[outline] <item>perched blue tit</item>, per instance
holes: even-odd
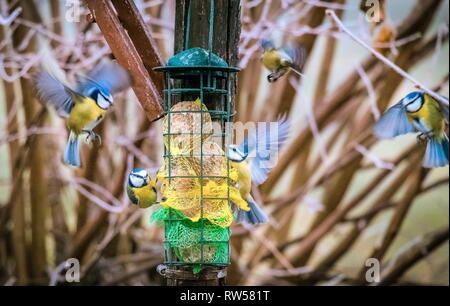
[[[295,71],[297,74],[302,75],[302,69],[306,60],[306,52],[304,48],[300,46],[294,46],[291,44],[286,45],[280,48],[276,48],[272,41],[264,38],[261,42],[261,46],[264,50],[262,57],[262,61],[264,65],[271,73],[267,77],[268,81],[272,83],[276,81],[281,77],[291,70]]]
[[[274,165],[273,159],[287,139],[291,122],[283,118],[276,123],[277,129],[271,131],[266,128],[262,129],[257,128],[255,132],[246,137],[240,145],[230,144],[227,150],[227,156],[231,163],[231,167],[237,170],[238,176],[236,188],[239,188],[240,195],[248,204],[251,210],[247,211],[238,210],[236,220],[240,223],[254,224],[267,223],[269,219],[251,195],[251,191],[252,183],[258,186],[264,182]],[[246,161],[254,156],[250,164]]]
[[[130,173],[128,177],[127,194],[131,202],[136,205],[139,205],[140,208],[147,208],[156,203],[157,203],[157,191],[155,181],[151,178],[146,170],[142,168],[134,168]]]
[[[82,134],[87,135],[86,142],[91,142],[101,138],[92,131],[104,117],[107,111],[113,105],[113,99],[112,95],[130,86],[130,79],[126,70],[114,62],[109,61],[100,65],[86,76],[82,77],[75,90],[72,89],[46,71],[39,72],[34,77],[34,81],[40,101],[54,107],[60,116],[67,119],[67,125],[70,132],[64,155],[64,162],[69,165],[77,167],[81,166],[80,158],[79,139]]]
[[[387,110],[375,125],[374,130],[374,134],[380,139],[392,138],[403,134],[419,132],[418,139],[427,141],[427,145],[422,167],[428,168],[441,167],[448,165],[449,161],[449,139],[445,132],[446,122],[448,125],[448,117],[449,113],[448,106],[441,104],[433,98],[423,92],[416,91],[410,93],[399,102]]]

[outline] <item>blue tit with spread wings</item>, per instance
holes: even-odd
[[[306,50],[301,46],[297,46],[292,43],[289,43],[279,48],[275,47],[274,43],[268,39],[263,39],[261,42],[261,46],[264,50],[261,58],[264,66],[271,72],[267,77],[268,81],[271,83],[277,81],[281,77],[288,73],[291,70],[296,72],[297,74],[302,75],[302,70],[306,60]]]
[[[381,139],[387,139],[409,133],[419,133],[417,138],[421,141],[426,141],[427,145],[423,162],[423,167],[428,168],[442,167],[448,165],[449,161],[449,140],[445,131],[446,125],[448,125],[449,112],[448,105],[441,103],[429,95],[421,91],[416,91],[408,94],[397,103],[387,110],[377,122],[374,127],[374,134]]]
[[[113,97],[112,95],[126,89],[130,86],[130,78],[128,72],[122,67],[111,60],[99,65],[86,76],[81,77],[78,83],[73,89],[63,82],[55,77],[47,71],[43,71],[36,73],[33,77],[34,82],[38,95],[40,101],[45,104],[54,107],[61,117],[66,118],[69,131],[69,136],[64,154],[64,162],[69,165],[76,167],[81,167],[79,139],[81,135],[86,134],[88,143],[100,138],[92,130],[101,122],[109,108],[113,105]]]
[[[269,219],[260,206],[254,199],[251,194],[252,183],[256,185],[261,185],[267,179],[268,175],[276,163],[279,152],[283,145],[288,138],[290,126],[290,121],[284,117],[275,122],[258,124],[255,130],[246,137],[240,145],[233,144],[229,145],[227,151],[227,156],[231,163],[231,167],[237,170],[238,176],[235,188],[238,188],[242,198],[247,201],[250,211],[237,210],[236,220],[241,223],[254,224],[267,223]]]

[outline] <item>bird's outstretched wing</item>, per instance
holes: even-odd
[[[377,122],[373,128],[374,133],[378,138],[383,139],[393,138],[397,136],[409,133],[412,133],[416,131],[412,124],[409,121],[405,110],[401,102],[399,102],[387,110]]]
[[[121,91],[126,89],[130,86],[131,82],[130,77],[127,71],[121,66],[115,62],[111,61],[107,61],[102,63],[96,68],[92,71],[86,76],[80,76],[81,81],[78,87],[78,91],[86,95],[91,91],[93,87],[99,87],[108,91],[109,93],[114,94]]]
[[[251,165],[251,169],[252,182],[258,185],[262,184],[266,180],[269,173],[276,163],[279,152],[281,148],[289,136],[290,122],[285,116],[281,116],[276,123],[268,124],[261,126],[258,125],[256,131],[250,135],[244,141],[240,146],[240,150],[249,153],[249,157],[254,157]]]
[[[75,96],[78,94],[72,90],[54,77],[47,71],[42,71],[37,73],[33,76],[33,80],[39,99],[44,103],[52,105],[62,117],[68,117],[73,106],[75,102]]]
[[[307,56],[306,51],[303,47],[299,45],[295,45],[292,43],[288,43],[287,45],[283,46],[280,50],[280,52],[284,53],[290,59],[289,66],[297,72],[301,74],[302,72],[303,67],[306,61]]]

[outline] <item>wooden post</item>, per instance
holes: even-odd
[[[165,268],[161,274],[166,278],[168,286],[221,286],[225,285],[226,275],[226,268],[214,267],[208,267],[204,268],[201,272],[194,274],[192,271],[192,266],[186,269],[180,268],[172,269],[174,268]]]
[[[93,18],[98,25],[119,64],[126,68],[130,74],[132,79],[132,87],[147,117],[150,121],[154,121],[158,119],[163,115],[163,111],[161,103],[162,89],[162,77],[154,72],[151,68],[162,65],[162,61],[155,44],[142,18],[133,1],[129,0],[116,1],[102,0],[85,0],[92,14]]]
[[[209,39],[210,1],[200,0],[177,0],[176,3],[174,50],[175,54],[187,48],[202,47],[200,48],[209,49]],[[215,0],[214,20],[212,50],[216,54],[223,58],[231,66],[237,66],[238,58],[238,45],[240,34],[240,0]],[[171,267],[166,267],[162,272],[166,279],[169,286],[216,286],[225,285],[226,268],[218,267],[205,267],[201,272],[194,274],[191,267],[187,268],[179,267],[175,268]],[[231,109],[234,110],[236,86],[236,79],[233,75],[231,93]],[[190,25],[187,24],[190,4]],[[186,47],[186,36],[189,37],[189,43]]]
[[[199,47],[208,49],[210,1],[202,0],[176,0],[175,23],[174,48],[174,54],[183,50],[185,46],[186,34],[187,29],[189,28],[189,43],[188,48]],[[240,0],[215,0],[214,32],[213,45],[213,52],[223,58],[231,66],[237,66],[238,62],[238,46],[241,28],[240,17]],[[232,105],[231,109],[234,109],[235,103],[236,79],[232,76],[233,85],[232,88]],[[190,26],[186,25],[190,1],[191,3],[191,11]]]

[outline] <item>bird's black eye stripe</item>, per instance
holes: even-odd
[[[100,91],[99,90],[100,95],[107,100],[107,97]]]
[[[97,90],[95,87],[91,89],[88,91],[88,96],[93,97],[94,94]]]
[[[106,101],[111,102],[108,96],[107,98],[100,90],[99,92],[100,94]]]
[[[406,106],[408,106],[416,102],[417,99],[416,99],[412,101],[407,104]]]
[[[152,189],[155,193],[157,192],[156,187],[153,186]]]
[[[415,99],[405,105],[408,106],[416,102],[418,98],[419,100],[421,97],[419,94]],[[424,101],[422,98],[421,100],[421,105],[425,104],[424,103]]]

